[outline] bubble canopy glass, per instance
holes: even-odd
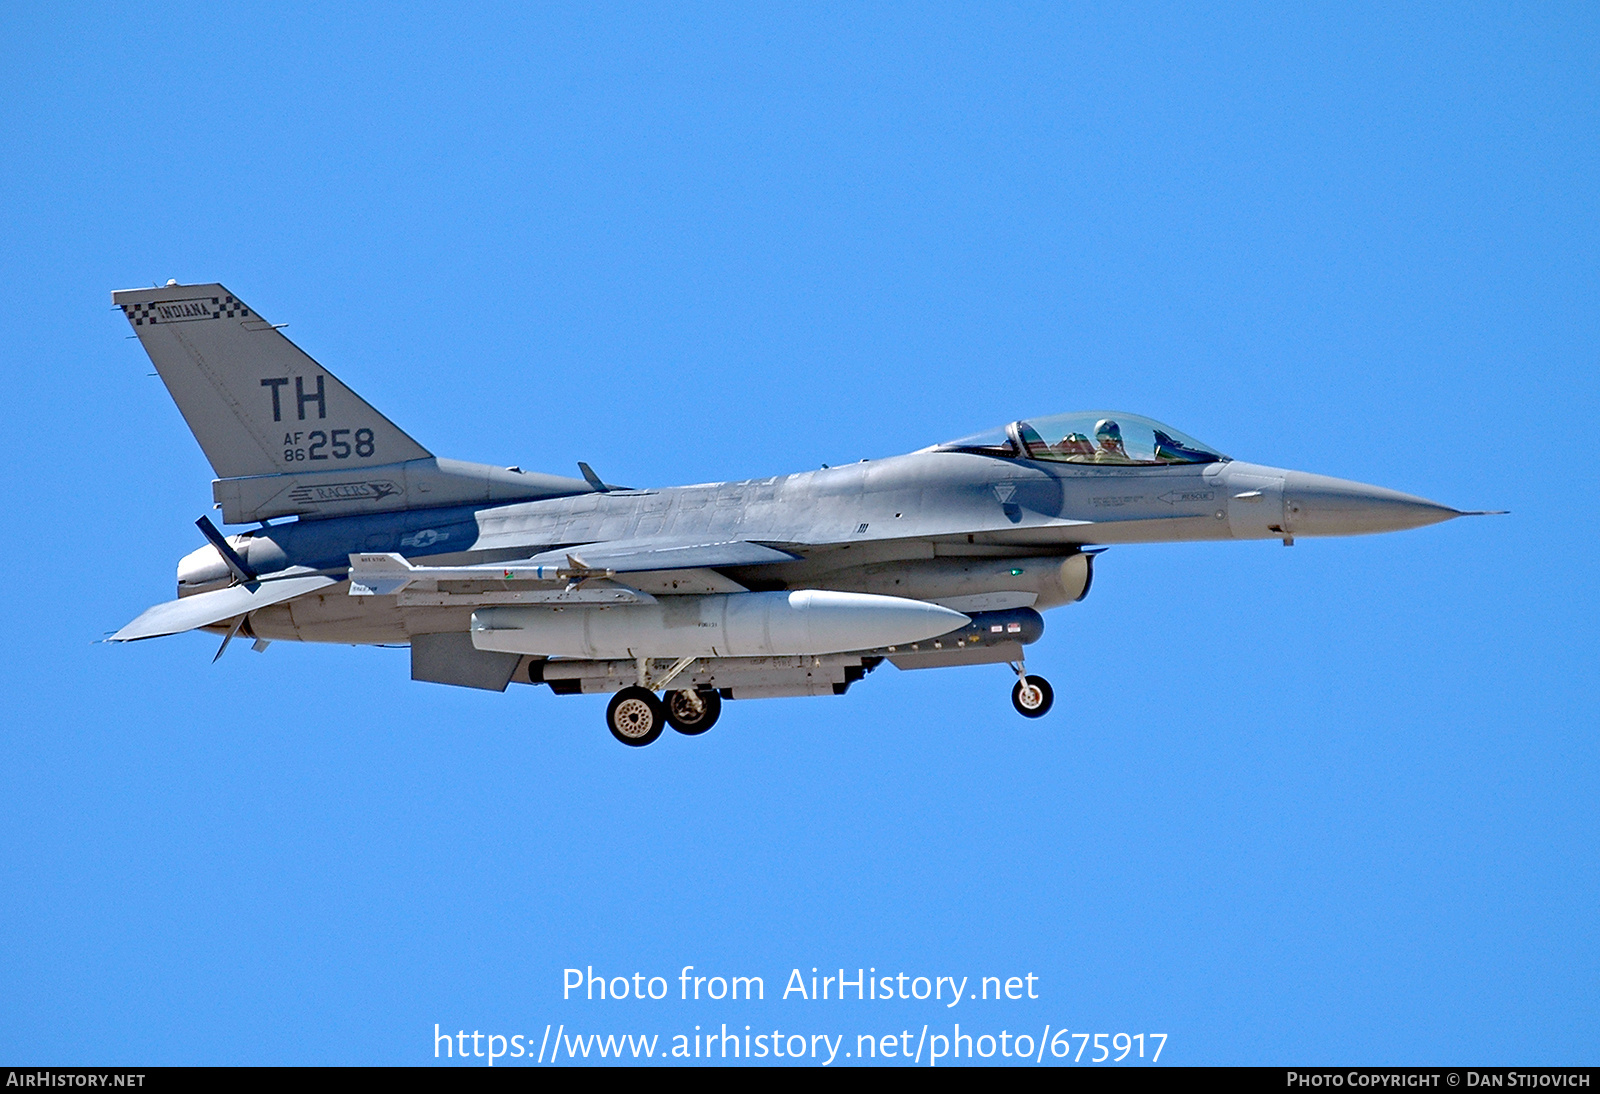
[[[937,450],[969,451],[993,456],[1107,466],[1164,466],[1228,461],[1228,457],[1173,428],[1145,417],[1113,411],[1088,411],[1014,422],[1010,425],[936,446]]]

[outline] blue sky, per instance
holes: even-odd
[[[0,670],[0,1058],[41,1063],[433,1063],[433,1031],[693,1034],[695,1026],[836,1035],[1057,1030],[1169,1034],[1162,1063],[1597,1062],[1596,542],[1598,17],[1588,5],[606,6],[225,10],[13,6],[0,16],[0,221],[9,506]],[[191,635],[115,648],[94,641],[172,593],[173,568],[210,504],[210,470],[107,293],[169,279],[223,282],[437,454],[646,485],[764,476],[907,451],[1024,416],[1112,406],[1163,419],[1237,458],[1357,479],[1508,515],[1365,539],[1116,548],[1102,557],[1090,598],[1053,614],[1028,663],[1055,683],[1056,710],[1039,723],[1015,716],[1003,667],[872,675],[843,698],[730,703],[714,732],[627,751],[602,729],[603,701],[517,687],[503,696],[411,683],[403,651],[275,644],[262,656]],[[972,977],[1036,974],[1038,1000],[827,1003],[778,998],[793,968]],[[562,1000],[563,968],[670,981],[663,1002]],[[682,966],[766,980],[759,1004],[677,1000]]]

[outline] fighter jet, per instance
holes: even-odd
[[[1361,483],[1237,461],[1174,428],[1132,413],[1093,411],[1031,418],[899,456],[757,480],[642,489],[611,485],[581,461],[579,479],[435,457],[220,284],[167,285],[112,293],[216,473],[212,494],[224,524],[257,527],[226,536],[205,516],[196,523],[206,543],[177,563],[177,599],[151,608],[112,636],[119,643],[200,629],[224,635],[216,657],[239,635],[261,650],[276,640],[410,646],[411,679],[502,692],[512,683],[546,686],[559,695],[610,694],[606,725],[623,745],[648,746],[669,726],[692,737],[713,727],[725,700],[841,694],[886,661],[901,670],[980,665],[1009,665],[1014,709],[1035,719],[1053,706],[1052,685],[1026,670],[1025,648],[1043,636],[1043,611],[1081,601],[1090,591],[1096,553],[1114,544],[1351,535],[1417,528],[1469,514],[1425,499]]]

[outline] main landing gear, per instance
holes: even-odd
[[[634,747],[641,747],[652,743],[660,737],[668,724],[684,735],[699,735],[712,728],[721,714],[721,696],[713,689],[667,691],[664,701],[644,687],[632,686],[617,692],[608,705],[606,717],[609,730],[619,742]]]
[[[1048,713],[1053,704],[1053,689],[1046,679],[1040,676],[1026,675],[1024,663],[1018,662],[1011,666],[1017,674],[1018,682],[1014,685],[1011,696],[1013,705],[1018,712],[1027,718],[1038,718]]]
[[[702,690],[681,690],[666,692],[664,703],[666,720],[674,729],[683,734],[693,736],[701,734],[712,728],[720,716],[722,702],[721,697],[715,690],[706,689]]]
[[[609,703],[606,716],[608,728],[614,737],[625,745],[641,747],[652,743],[661,736],[666,724],[666,711],[662,702],[651,692],[641,687],[628,687],[617,692]]]

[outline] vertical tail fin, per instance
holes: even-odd
[[[219,478],[362,468],[428,458],[431,454],[219,284],[183,285],[171,283],[164,287],[113,292],[112,301],[122,309]]]

